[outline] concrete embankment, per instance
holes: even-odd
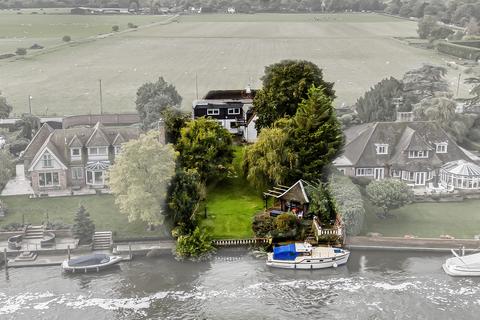
[[[425,238],[412,238],[390,237],[365,237],[360,236],[356,237],[347,237],[345,247],[349,249],[376,250],[407,251],[439,252],[450,252],[451,249],[458,249],[464,247],[466,252],[470,252],[478,250],[480,247],[480,240],[466,239],[447,239]]]

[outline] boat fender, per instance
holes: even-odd
[[[331,265],[335,268],[339,267],[337,266],[339,265],[335,262]]]

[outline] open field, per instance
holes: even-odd
[[[80,205],[84,205],[95,224],[97,231],[114,231],[117,239],[123,238],[157,236],[169,235],[165,230],[161,231],[146,231],[146,226],[143,222],[128,223],[126,216],[120,213],[115,205],[113,196],[107,195],[95,196],[80,196],[68,197],[48,198],[30,199],[26,196],[9,196],[0,198],[7,204],[9,211],[4,219],[0,221],[0,225],[6,225],[13,222],[22,223],[23,214],[25,218],[25,223],[36,224],[40,224],[47,220],[47,214],[50,222],[61,222],[65,224],[73,224],[74,215]]]
[[[212,228],[212,236],[216,238],[231,239],[248,238],[253,236],[251,225],[253,216],[259,211],[263,209],[263,203],[260,192],[251,188],[241,174],[241,157],[243,149],[239,147],[235,152],[234,164],[236,172],[235,176],[226,179],[213,187],[209,188],[208,192],[206,205],[208,214],[208,218],[202,221],[202,225]]]
[[[391,211],[392,217],[384,219],[379,219],[375,214],[382,211],[368,203],[366,207],[367,214],[364,233],[371,232],[378,232],[385,236],[402,236],[410,234],[420,237],[430,237],[437,238],[441,235],[449,235],[459,238],[466,238],[470,239],[480,234],[480,217],[479,212],[480,204],[480,200],[470,200],[462,202],[436,203],[415,203],[396,210]]]
[[[0,89],[14,106],[14,113],[18,114],[28,110],[28,96],[33,95],[32,106],[34,113],[65,114],[95,113],[99,111],[98,79],[102,79],[103,89],[103,103],[105,112],[134,111],[135,94],[138,87],[147,81],[154,81],[159,75],[175,85],[182,96],[184,109],[189,110],[196,93],[195,79],[198,78],[198,96],[204,95],[208,90],[217,89],[243,88],[249,83],[254,87],[260,87],[260,80],[265,66],[287,58],[311,60],[324,69],[325,77],[328,81],[334,81],[337,92],[336,105],[352,103],[375,83],[387,76],[400,76],[405,72],[426,62],[445,65],[444,58],[434,52],[408,46],[392,37],[412,37],[416,35],[416,23],[374,14],[296,14],[292,15],[272,14],[257,14],[253,15],[206,15],[182,16],[180,22],[140,29],[136,31],[60,48],[46,54],[30,56],[24,59],[0,60]],[[96,34],[102,30],[109,31],[115,21],[107,19],[126,19],[122,26],[134,18],[150,20],[154,17],[109,16],[105,17],[87,16],[83,19],[105,19],[109,22],[95,22],[96,26],[84,34]],[[451,71],[448,76],[452,86],[457,84],[458,71]],[[49,15],[28,15],[29,19],[54,19]],[[65,31],[55,31],[53,38],[57,39]],[[17,26],[17,31],[9,29],[9,34],[23,31]],[[466,93],[462,84],[461,93]]]

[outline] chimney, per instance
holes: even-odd
[[[157,129],[159,132],[160,133],[159,138],[159,142],[164,145],[166,144],[166,131],[164,119],[160,118],[157,123]]]

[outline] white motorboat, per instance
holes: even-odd
[[[308,243],[297,243],[274,247],[273,252],[268,254],[267,265],[273,267],[291,269],[320,269],[324,268],[337,267],[343,264],[347,263],[350,253],[349,251],[340,248],[330,247],[321,247],[323,246],[314,247]]]
[[[94,254],[63,261],[62,266],[63,270],[67,272],[78,273],[85,273],[95,271],[97,272],[112,266],[118,263],[122,260],[122,256],[110,256],[106,254]]]
[[[442,266],[444,270],[448,275],[453,276],[480,276],[480,253],[459,256],[454,250],[451,250],[454,255],[454,257],[447,259],[445,263]]]

